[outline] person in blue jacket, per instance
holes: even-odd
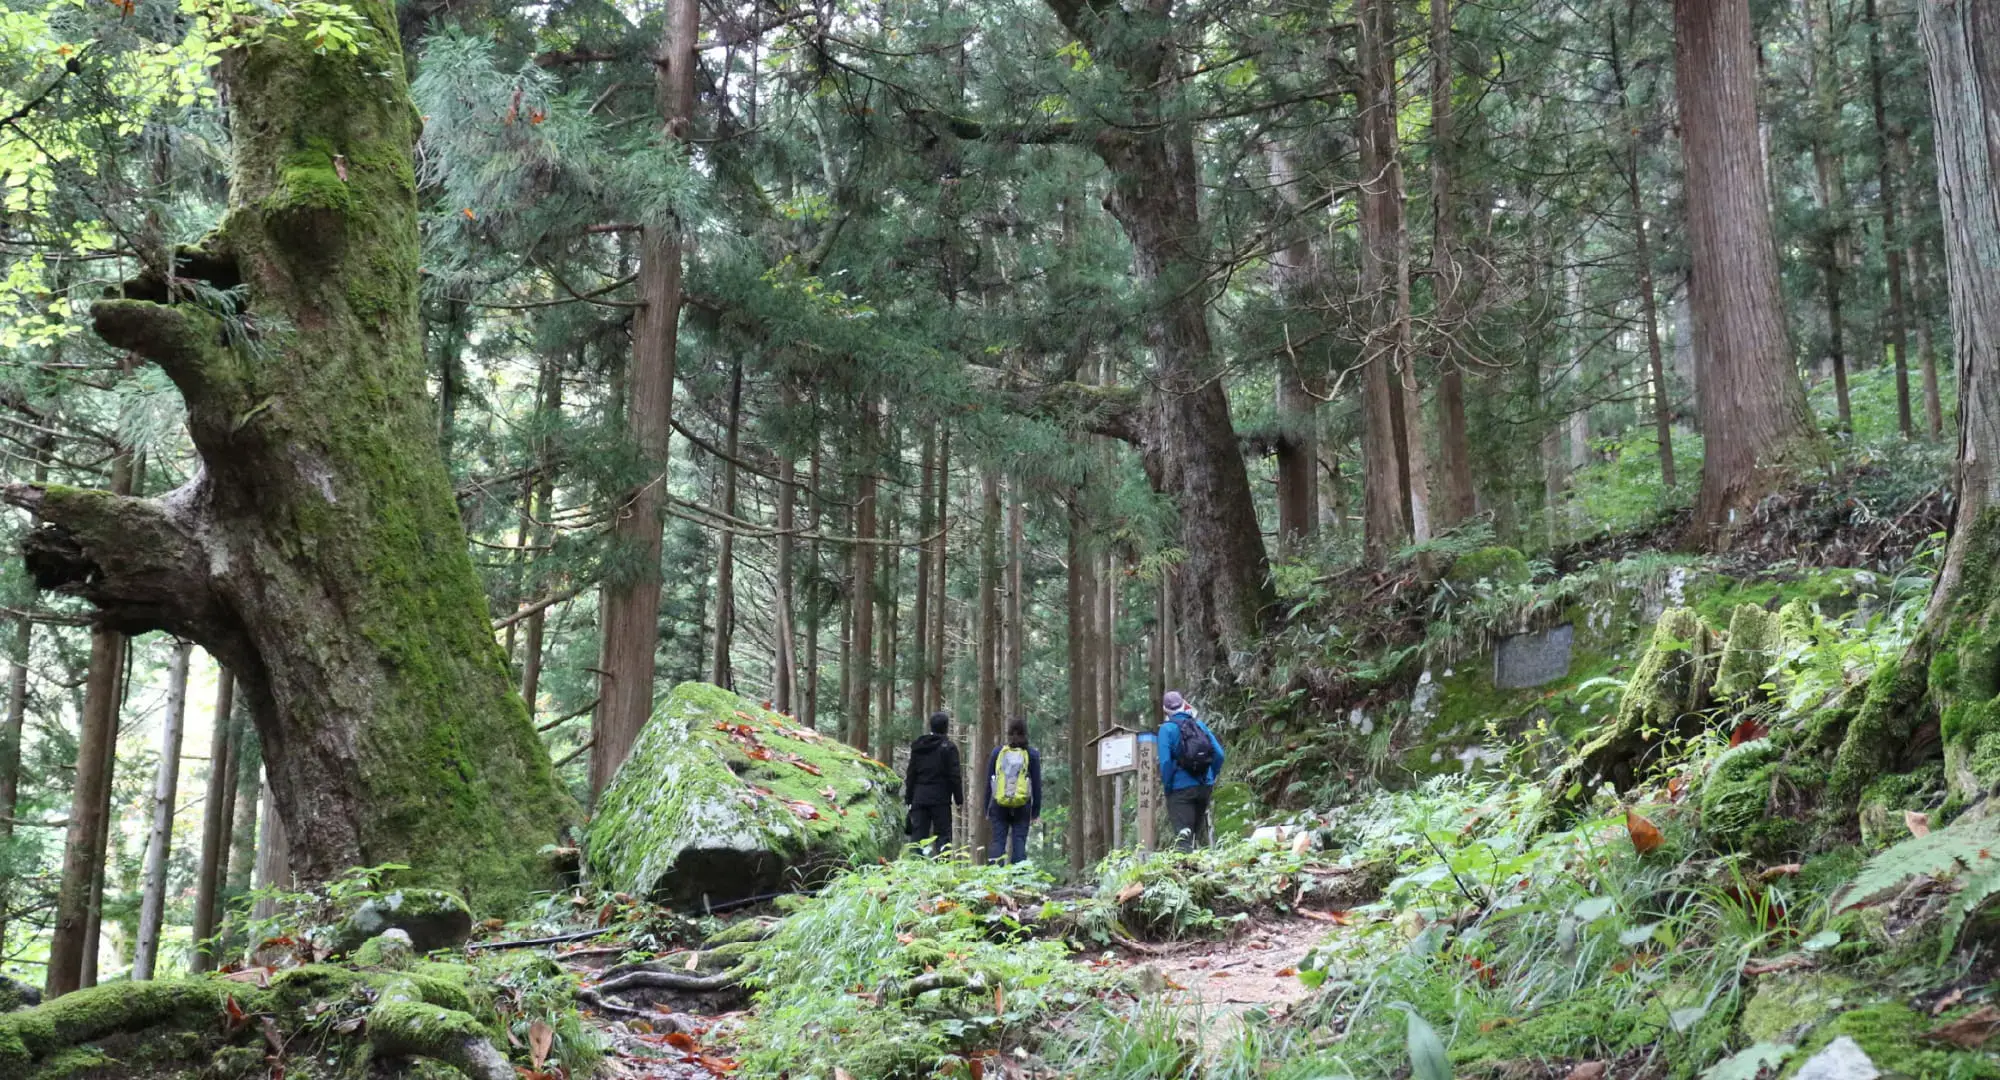
[[[986,808],[992,832],[988,852],[989,862],[999,862],[1004,853],[1010,863],[1019,863],[1027,859],[1026,848],[1030,825],[1041,816],[1042,788],[1039,752],[1029,746],[1027,725],[1023,719],[1016,718],[1009,723],[1006,745],[995,748],[986,762],[985,775]]]
[[[1179,691],[1169,691],[1162,700],[1165,716],[1156,738],[1158,763],[1170,823],[1179,850],[1191,851],[1207,826],[1213,789],[1226,758],[1220,742],[1199,718]]]

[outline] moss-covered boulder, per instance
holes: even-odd
[[[1853,980],[1831,973],[1806,971],[1759,979],[1746,1001],[1738,1021],[1738,1029],[1745,1043],[1790,1043],[1853,999],[1858,985]]]
[[[5,976],[0,976],[0,1012],[7,1012],[40,1004],[41,996],[39,989]]]
[[[1533,577],[1523,552],[1508,546],[1490,546],[1469,551],[1454,560],[1444,578],[1453,587],[1468,588],[1484,582],[1497,586],[1525,584]]]
[[[1737,700],[1755,696],[1765,681],[1765,676],[1779,655],[1784,638],[1783,620],[1779,613],[1767,611],[1755,604],[1741,604],[1732,613],[1718,663],[1714,692],[1718,699]]]
[[[1626,684],[1617,712],[1608,725],[1582,747],[1575,762],[1558,773],[1550,785],[1557,799],[1567,802],[1607,781],[1621,792],[1632,787],[1653,763],[1669,735],[1693,733],[1702,723],[1701,711],[1707,706],[1716,662],[1711,633],[1693,609],[1672,607],[1661,614],[1649,644]]]
[[[893,855],[902,841],[900,782],[889,767],[725,690],[700,682],[678,686],[661,704],[602,797],[588,837],[587,862],[590,872],[604,887],[668,901],[716,903],[799,887],[838,867]]]
[[[341,923],[335,943],[341,952],[353,952],[370,939],[390,930],[399,930],[407,934],[408,945],[417,953],[455,947],[464,943],[470,936],[473,922],[471,913],[465,902],[452,893],[441,890],[412,888],[398,890],[366,900]]]
[[[1769,739],[1755,739],[1729,749],[1719,755],[1703,780],[1699,801],[1702,832],[1721,849],[1766,855],[1777,854],[1804,837],[1797,832],[1805,825],[1771,813],[1772,798],[1783,768],[1781,749]]]

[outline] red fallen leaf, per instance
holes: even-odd
[[[1322,911],[1310,909],[1300,909],[1299,914],[1304,917],[1343,926],[1353,925],[1353,916],[1346,910],[1329,911]]]
[[[727,1058],[704,1054],[697,1057],[694,1062],[716,1075],[727,1075],[735,1072],[739,1066],[735,1059]]]
[[[1274,973],[1276,977],[1290,977],[1297,975],[1297,969],[1293,967],[1286,967],[1280,969]]]
[[[1991,1005],[1984,1005],[1975,1011],[1926,1033],[1923,1037],[1930,1040],[1948,1042],[1967,1050],[1978,1050],[2000,1030],[2000,1010]]]
[[[1499,972],[1492,966],[1475,957],[1467,959],[1469,966],[1481,983],[1489,988],[1499,985]]]
[[[759,785],[750,784],[745,786],[751,794],[761,797],[769,797],[773,795],[772,791]]]
[[[240,1006],[232,994],[225,999],[226,1031],[232,1034],[242,1029],[248,1022],[249,1016]]]
[[[1122,905],[1141,895],[1145,890],[1145,883],[1135,881],[1122,888],[1115,898],[1117,904]]]
[[[1768,732],[1768,725],[1754,717],[1750,717],[1740,721],[1732,733],[1729,745],[1733,747],[1764,737]]]
[[[813,776],[823,776],[823,770],[809,762],[799,759],[796,756],[790,760],[792,764]]]
[[[787,807],[797,816],[804,820],[816,820],[822,817],[818,809],[811,804],[803,801],[794,800],[787,803]]]
[[[1659,828],[1648,819],[1628,808],[1626,812],[1626,823],[1629,835],[1636,852],[1642,856],[1659,848],[1665,839]]]
[[[760,744],[749,747],[746,752],[750,758],[761,761],[769,761],[774,759],[775,754],[767,747]]]
[[[985,1067],[983,1058],[977,1056],[967,1059],[968,1074],[971,1080],[983,1080]]]
[[[1478,1029],[1482,1033],[1488,1033],[1514,1024],[1518,1022],[1515,1018],[1497,1018],[1481,1022]]]
[[[1906,809],[1904,817],[1906,826],[1914,837],[1920,838],[1928,835],[1931,830],[1930,818],[1928,814]]]
[[[1683,776],[1677,776],[1668,780],[1667,791],[1670,801],[1677,803],[1684,798],[1688,789],[1688,780]]]
[[[685,1032],[676,1031],[665,1035],[665,1041],[667,1045],[684,1052],[695,1052],[698,1048],[698,1042]]]

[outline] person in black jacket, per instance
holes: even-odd
[[[909,836],[912,841],[923,843],[926,855],[940,851],[951,843],[953,805],[963,804],[963,779],[958,747],[948,736],[949,716],[943,710],[929,717],[929,732],[914,741],[911,748],[905,786]]]

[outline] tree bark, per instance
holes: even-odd
[[[1317,400],[1308,387],[1315,373],[1308,371],[1308,360],[1291,347],[1292,335],[1287,327],[1285,349],[1279,358],[1276,375],[1278,540],[1280,551],[1296,555],[1316,536],[1318,526],[1317,467],[1318,437]],[[1301,236],[1275,251],[1271,259],[1277,294],[1284,310],[1291,311],[1306,299],[1305,292],[1314,275],[1311,244]],[[1303,203],[1297,173],[1286,150],[1273,144],[1268,153],[1272,183],[1282,200],[1294,210]]]
[[[1920,242],[1910,245],[1908,261],[1910,277],[1909,311],[1914,325],[1917,352],[1921,364],[1927,436],[1933,442],[1941,439],[1944,423],[1938,367],[1928,307],[1931,295],[1925,246]]]
[[[614,548],[632,563],[606,586],[603,597],[603,673],[594,725],[590,775],[593,798],[602,792],[626,757],[652,712],[662,578],[661,564],[673,389],[682,288],[682,241],[677,221],[641,230],[638,287],[643,306],[634,319],[632,360],[626,418],[627,434],[642,470],[639,485],[624,498],[611,532]],[[692,119],[699,6],[696,0],[673,0],[655,64],[656,86],[668,139],[686,141]]]
[[[535,449],[536,471],[532,500],[541,520],[547,520],[553,507],[555,480],[554,444],[551,432],[560,422],[562,406],[562,381],[559,361],[553,355],[544,360]],[[544,657],[547,608],[540,608],[524,619],[524,652],[522,664],[521,693],[533,721],[538,708],[540,683]],[[528,535],[546,545],[549,528],[537,524]]]
[[[1067,760],[1071,788],[1066,829],[1067,864],[1073,879],[1088,867],[1087,759],[1085,743],[1095,734],[1092,713],[1095,691],[1089,672],[1090,592],[1086,567],[1089,557],[1084,542],[1084,518],[1073,502],[1068,517],[1066,594],[1068,691]]]
[[[932,585],[933,607],[929,651],[934,669],[931,700],[928,712],[944,708],[944,678],[948,663],[945,632],[949,599],[948,584],[948,569],[950,509],[950,436],[948,430],[939,436],[935,528],[936,546],[932,561],[935,578]]]
[[[1641,127],[1630,92],[1616,16],[1608,23],[1609,62],[1619,96],[1620,110],[1628,131],[1621,162],[1627,209],[1631,215],[1642,322],[1648,351],[1652,411],[1663,485],[1671,490],[1678,485],[1672,434],[1672,405],[1663,361],[1649,223],[1640,180]],[[1627,8],[1628,27],[1637,18],[1638,6],[1635,0]]]
[[[876,620],[876,657],[874,665],[877,721],[873,757],[884,762],[892,762],[895,733],[895,689],[897,670],[896,658],[899,605],[897,590],[900,566],[901,547],[893,545],[883,546],[879,556],[878,582],[874,592],[878,609]],[[901,530],[899,497],[892,497],[883,505],[882,533],[893,541]]]
[[[168,859],[171,852],[190,665],[193,643],[183,640],[175,643],[169,669],[168,694],[162,728],[162,747],[152,801],[151,823],[143,867],[140,915],[132,971],[134,981],[147,981],[154,977],[164,919]]]
[[[261,827],[256,846],[253,887],[264,894],[253,907],[252,916],[258,920],[269,919],[276,910],[276,903],[271,890],[289,891],[295,889],[299,883],[291,848],[290,832],[282,815],[282,808],[276,801],[274,788],[267,778],[261,786],[259,799]]]
[[[735,561],[733,529],[722,529],[718,538],[718,556],[716,578],[716,594],[710,682],[726,689],[734,689],[733,668],[731,660],[736,612],[734,579]],[[740,451],[740,430],[742,391],[742,364],[740,358],[732,362],[724,456],[721,463],[723,512],[731,518],[736,517],[738,482],[736,464]]]
[[[805,648],[803,660],[804,674],[802,724],[809,729],[817,730],[820,693],[820,643],[822,600],[816,584],[821,572],[820,542],[814,538],[808,545],[808,581],[812,584],[805,608]],[[809,476],[810,492],[808,509],[813,535],[817,536],[824,518],[822,492],[822,453],[816,433],[809,460]]]
[[[1021,701],[1024,654],[1024,591],[1025,505],[1021,499],[1017,480],[1012,483],[1007,512],[1007,542],[1003,648],[1001,663],[1002,712],[1004,720],[1025,719]]]
[[[230,894],[241,894],[249,889],[253,880],[259,835],[262,762],[260,742],[254,728],[244,721],[238,720],[239,743],[235,764],[236,790],[232,797],[233,817],[230,833],[228,865],[224,880],[226,889]],[[247,709],[239,703],[234,707],[247,713]]]
[[[213,714],[208,773],[205,789],[203,827],[192,928],[193,949],[190,968],[194,972],[211,971],[217,966],[220,950],[214,940],[220,925],[221,899],[226,869],[232,794],[236,786],[234,767],[240,738],[233,706],[233,676],[226,668],[219,671],[217,696]]]
[[[1721,546],[1738,519],[1795,467],[1820,458],[1819,441],[1791,355],[1782,311],[1764,162],[1758,140],[1756,49],[1746,0],[1675,0],[1677,76],[1693,270],[1690,286],[1700,418],[1706,441],[1703,473],[1690,540]]]
[[[936,518],[935,501],[936,431],[926,428],[922,442],[918,502],[918,557],[913,615],[916,658],[911,708],[919,732],[926,732],[934,679],[939,678],[935,666],[936,658],[930,651],[933,558],[934,552],[930,537]]]
[[[1002,509],[999,474],[992,466],[982,468],[978,595],[979,628],[977,646],[977,711],[979,736],[975,746],[972,768],[983,792],[985,782],[986,755],[1002,743],[1004,728],[999,670],[1002,624],[1000,596],[1002,571],[1000,541]],[[977,831],[977,842],[983,851],[991,838],[990,823]]]
[[[1154,361],[1150,375],[1149,418],[1136,440],[1152,488],[1177,500],[1179,544],[1185,550],[1188,587],[1176,594],[1189,632],[1183,639],[1188,667],[1229,680],[1231,656],[1252,656],[1274,602],[1260,528],[1207,325],[1208,264],[1198,200],[1199,162],[1189,124],[1162,119],[1170,89],[1183,78],[1172,38],[1172,0],[1152,0],[1138,13],[1108,0],[1046,0],[1067,31],[1120,77],[1127,122],[1098,131],[1092,145],[1112,175],[1107,205],[1132,242],[1137,287],[1152,298],[1141,329]]]

